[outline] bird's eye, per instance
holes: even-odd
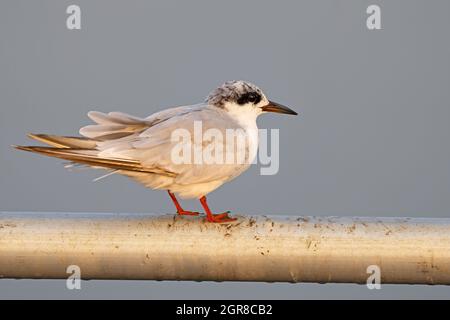
[[[241,96],[237,101],[239,105],[243,105],[249,103],[251,103],[256,104],[260,102],[261,98],[261,97],[258,93],[252,92],[248,93],[246,93]]]
[[[251,102],[255,102],[256,100],[256,94],[252,93],[251,92],[248,96],[248,101]]]

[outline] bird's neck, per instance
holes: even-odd
[[[254,108],[236,107],[238,108],[231,107],[226,109],[227,111],[228,116],[230,117],[240,125],[243,129],[248,130],[258,130],[256,120],[258,116],[260,113]]]
[[[253,163],[257,153],[259,141],[259,136],[257,124],[256,119],[260,113],[254,108],[250,109],[244,108],[231,108],[227,110],[228,116],[232,118],[241,128],[245,130],[247,137],[249,156],[249,163]]]

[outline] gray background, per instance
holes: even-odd
[[[100,175],[98,171],[67,172],[57,160],[12,150],[10,144],[28,144],[26,132],[41,132],[72,135],[87,122],[86,112],[90,110],[110,111],[119,110],[143,117],[165,107],[199,102],[218,84],[231,79],[247,79],[262,87],[270,98],[290,106],[302,114],[298,118],[267,114],[259,119],[259,127],[280,128],[280,172],[274,176],[260,176],[258,167],[254,166],[240,177],[211,194],[210,201],[215,209],[257,214],[405,216],[450,217],[450,89],[449,1],[335,1],[166,1],[1,1],[0,9],[0,210],[31,211],[174,212],[165,192],[148,190],[125,178],[114,176],[95,184],[91,180]],[[67,291],[63,280],[0,280],[0,298],[286,298],[450,298],[450,287],[386,285],[378,291],[357,285],[162,282],[144,281],[84,281],[82,291]],[[382,31],[368,31],[365,25],[366,7],[373,2],[382,6]],[[65,28],[66,6],[77,3],[82,8],[82,31],[70,31]],[[192,201],[185,206],[198,209],[198,202]]]

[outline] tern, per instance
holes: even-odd
[[[267,99],[266,95],[254,84],[244,81],[228,81],[211,92],[204,103],[170,108],[153,114],[145,118],[135,117],[122,112],[103,113],[95,111],[88,112],[88,117],[96,123],[79,129],[80,137],[42,134],[29,134],[30,138],[44,143],[49,146],[13,146],[19,149],[70,161],[69,166],[79,165],[108,170],[108,174],[121,174],[129,177],[152,189],[166,190],[172,200],[179,215],[198,215],[198,212],[184,210],[175,196],[187,199],[198,198],[205,212],[207,221],[223,223],[237,220],[229,215],[229,211],[217,214],[212,213],[207,203],[206,195],[244,172],[255,158],[258,147],[258,130],[256,120],[259,115],[268,112],[297,115],[292,109]],[[174,161],[174,149],[181,146],[190,151],[197,147],[204,148],[214,144],[216,154],[240,151],[246,151],[246,161],[229,163],[207,163],[192,161]],[[186,141],[180,142],[173,138],[173,133],[177,130],[193,134],[197,123],[202,124],[202,130],[212,129],[222,134],[227,130],[239,130],[244,133],[245,145],[228,148],[232,141],[226,141],[225,135],[196,142],[192,137]]]

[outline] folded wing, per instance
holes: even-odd
[[[238,175],[243,171],[248,168],[249,164],[191,163],[178,163],[172,159],[174,147],[182,143],[189,144],[188,148],[193,148],[199,141],[194,141],[195,135],[195,123],[201,124],[202,133],[209,129],[214,129],[222,132],[222,137],[217,140],[200,141],[202,148],[211,143],[222,145],[223,152],[227,152],[227,145],[231,141],[225,141],[225,130],[240,127],[226,116],[225,112],[202,105],[195,105],[168,109],[154,114],[146,118],[139,118],[119,112],[103,113],[94,111],[87,114],[96,124],[86,126],[80,129],[80,134],[84,137],[70,137],[40,134],[30,135],[31,138],[50,145],[50,147],[28,146],[16,146],[19,149],[62,159],[92,167],[116,171],[120,173],[141,179],[143,174],[147,174],[170,178],[164,182],[184,185],[217,181],[226,181]],[[183,129],[191,134],[191,140],[182,142],[173,139],[172,133],[177,129]]]

